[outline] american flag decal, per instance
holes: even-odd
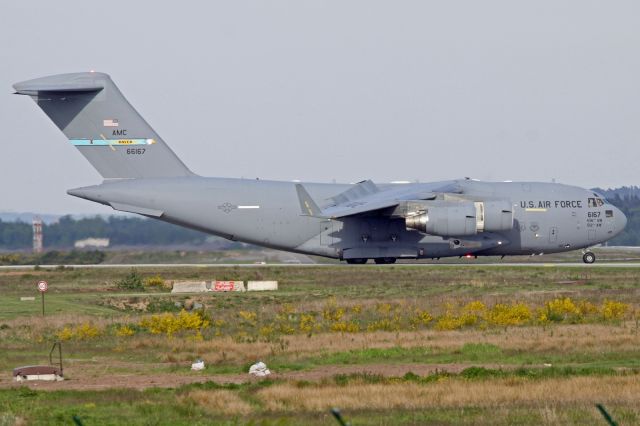
[[[103,126],[106,127],[118,127],[119,125],[118,119],[106,119],[104,120],[103,121]]]

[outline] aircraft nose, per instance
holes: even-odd
[[[616,234],[618,234],[624,230],[627,224],[627,218],[625,214],[619,209],[615,207],[615,230]]]

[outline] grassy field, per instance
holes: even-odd
[[[0,395],[0,425],[27,424],[70,424],[75,414],[86,424],[337,424],[328,410],[337,406],[352,424],[605,424],[594,404],[603,403],[620,424],[640,423],[640,286],[640,268],[562,268],[544,265],[523,267],[371,266],[359,267],[253,267],[136,268],[134,276],[148,285],[125,289],[131,269],[0,270]],[[166,288],[174,280],[232,280],[276,279],[280,288],[278,292],[171,295]],[[57,340],[62,340],[66,381],[18,386],[11,381],[12,367],[48,362],[49,348]],[[248,367],[260,359],[275,373],[266,380],[249,377]],[[49,282],[44,319],[35,285],[40,278]],[[190,372],[190,363],[202,358],[208,367],[202,372]],[[20,301],[23,296],[36,296],[35,301]]]

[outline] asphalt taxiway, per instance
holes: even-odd
[[[68,268],[81,269],[109,269],[132,268],[227,268],[231,267],[248,268],[277,267],[333,267],[364,268],[373,266],[378,267],[422,267],[426,268],[437,267],[509,267],[542,267],[565,268],[640,268],[640,262],[599,262],[592,264],[586,264],[581,262],[571,263],[560,262],[556,263],[473,263],[399,263],[387,265],[379,265],[372,263],[362,265],[303,263],[298,264],[286,263],[270,263],[264,264],[260,263],[232,264],[188,264],[184,263],[176,264],[105,264],[83,265],[38,265],[42,269]],[[33,270],[37,265],[0,265],[0,270]]]

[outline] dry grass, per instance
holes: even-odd
[[[38,344],[53,336],[67,326],[77,326],[85,324],[90,324],[101,330],[116,324],[129,322],[130,316],[122,316],[117,319],[92,315],[72,314],[65,314],[49,315],[43,319],[39,316],[22,317],[15,319],[5,321],[2,323],[10,327],[0,331],[0,341],[7,349],[10,347],[23,347],[27,344],[30,345],[34,343]],[[17,336],[21,340],[15,340]],[[25,337],[29,341],[24,341]]]
[[[580,377],[534,381],[518,378],[478,381],[467,381],[460,379],[444,379],[438,382],[425,385],[410,383],[388,384],[351,384],[347,386],[331,385],[327,386],[299,387],[292,384],[279,384],[259,391],[257,395],[264,405],[265,409],[276,412],[299,411],[324,411],[337,406],[343,409],[360,410],[379,410],[478,407],[534,407],[545,408],[565,405],[591,407],[596,403],[636,406],[640,403],[640,380],[635,375],[621,377]]]
[[[30,316],[20,317],[15,319],[2,321],[12,328],[17,328],[22,327],[30,330],[35,334],[40,334],[45,333],[53,329],[56,330],[67,325],[77,325],[85,323],[92,323],[103,328],[116,323],[125,323],[133,320],[133,317],[126,315],[120,316],[116,318],[93,315],[66,313],[64,314],[53,314],[47,315],[44,319],[40,316]]]
[[[637,351],[640,343],[640,336],[635,327],[635,323],[630,322],[622,325],[588,324],[566,325],[554,325],[545,329],[541,327],[512,327],[507,329],[442,331],[430,330],[389,332],[383,331],[356,333],[326,333],[314,334],[309,337],[299,334],[283,337],[275,342],[240,342],[224,336],[199,341],[188,336],[176,336],[172,337],[138,334],[128,337],[108,337],[114,340],[113,351],[99,354],[113,364],[124,357],[131,362],[131,355],[144,355],[144,363],[185,363],[199,356],[209,365],[242,365],[257,359],[267,360],[274,356],[284,357],[292,361],[325,354],[355,350],[399,348],[428,347],[433,353],[457,351],[468,343],[484,343],[496,345],[503,350],[521,353],[548,354],[631,352]],[[66,324],[76,324],[92,320],[93,324],[102,329],[116,323],[128,322],[120,318],[116,321],[106,318],[67,314],[53,316],[44,322],[39,318],[22,319],[22,323],[12,323],[12,329],[0,331],[0,347],[9,350],[19,350],[32,347],[34,341],[46,331],[60,329]],[[22,337],[30,338],[31,342],[2,338],[19,332]],[[76,346],[74,350],[89,351],[86,355],[91,357],[91,347]]]
[[[238,394],[229,390],[197,390],[188,393],[183,399],[190,399],[208,413],[215,415],[245,415],[252,412],[252,406],[240,398]]]
[[[12,414],[8,412],[4,413],[0,413],[0,426],[23,426],[27,424],[27,423],[24,418],[15,416]]]
[[[285,354],[294,359],[317,355],[319,353],[328,353],[375,348],[386,348],[399,347],[406,348],[427,346],[436,351],[445,351],[456,350],[468,343],[487,343],[495,345],[504,350],[510,350],[537,353],[568,353],[581,352],[586,353],[637,350],[640,340],[640,335],[630,323],[627,327],[587,324],[554,326],[545,330],[540,327],[525,327],[494,331],[463,330],[459,331],[438,331],[430,330],[410,332],[387,332],[383,331],[340,335],[333,333],[316,334],[309,337],[301,335],[286,336],[282,340],[285,344],[262,342],[244,343],[225,337],[197,342],[188,342],[178,345],[174,342],[172,346],[172,353],[177,354],[184,351],[200,354],[207,363],[232,362],[242,363],[278,354]],[[145,340],[144,347],[163,347],[163,342],[141,337],[135,340]],[[132,341],[131,345],[137,346],[143,342]]]
[[[282,354],[293,360],[330,353],[377,348],[395,348],[430,347],[434,352],[458,350],[467,343],[489,343],[506,350],[536,353],[593,353],[619,351],[636,351],[640,342],[640,336],[631,325],[626,327],[586,324],[554,326],[546,330],[539,327],[520,327],[488,332],[475,330],[449,331],[384,332],[384,331],[349,334],[324,333],[310,336],[296,335],[283,337],[281,342],[238,342],[229,337],[221,337],[200,341],[185,337],[166,338],[162,336],[138,335],[119,339],[118,351],[128,354],[152,350],[165,362],[186,362],[196,356],[201,358],[208,364],[241,364]]]

